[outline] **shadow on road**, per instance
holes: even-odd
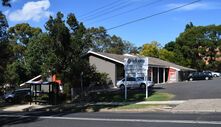
[[[0,120],[0,125],[1,127],[5,125],[9,125],[10,126],[11,125],[20,124],[33,122],[41,120],[37,117],[1,117]]]

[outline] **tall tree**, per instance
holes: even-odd
[[[181,64],[182,65],[198,69],[199,70],[207,70],[207,69],[216,71],[220,71],[221,67],[217,67],[218,64],[219,66],[219,59],[221,58],[220,54],[221,40],[221,25],[217,26],[216,25],[202,26],[195,26],[192,24],[187,24],[185,31],[180,34],[177,38],[175,42],[172,42],[166,45],[165,48],[174,52],[178,59],[177,58],[176,62]]]
[[[90,35],[87,33],[87,29],[84,27],[83,23],[79,23],[76,19],[74,15],[75,14],[69,14],[67,18],[67,21],[63,20],[63,14],[60,12],[58,12],[56,17],[55,18],[51,17],[49,19],[46,23],[45,27],[47,31],[48,35],[50,39],[50,46],[53,57],[53,61],[45,62],[45,66],[54,73],[56,74],[60,74],[61,76],[62,81],[67,85],[71,87],[70,84],[79,84],[80,75],[83,70],[84,72],[86,67],[88,70],[89,64],[84,60],[82,60],[82,56],[89,50],[91,43],[90,39]]]
[[[14,26],[9,28],[8,32],[9,36],[10,43],[13,49],[14,54],[15,58],[16,59],[20,59],[20,60],[24,58],[24,56],[23,56],[30,39],[34,36],[35,36],[42,32],[43,31],[39,28],[32,27],[28,24],[27,23],[23,23],[21,24],[17,24]]]
[[[52,62],[50,66],[51,66],[50,70],[55,72],[52,73],[60,73],[66,68],[67,62],[66,62],[68,59],[67,54],[70,50],[70,35],[71,37],[69,30],[65,24],[65,22],[63,19],[64,15],[60,12],[59,11],[54,19],[51,15],[48,21],[46,23],[45,28],[47,31],[52,42],[51,46],[57,58],[54,62]]]
[[[6,41],[8,40],[8,36],[7,31],[8,27],[8,23],[5,15],[0,11],[0,38],[1,42]]]
[[[117,54],[132,53],[136,54],[137,52],[138,54],[138,49],[133,44],[129,42],[124,40],[118,36],[114,35],[113,36],[109,35],[104,27],[95,28],[93,27],[87,30],[87,32],[89,35],[90,39],[92,42],[91,49],[96,52],[105,52]]]
[[[92,45],[91,47],[93,51],[98,52],[106,52],[109,47],[110,47],[111,39],[110,35],[109,35],[104,27],[95,28],[93,27],[91,28],[89,28],[88,31],[87,31],[90,36],[91,42],[92,40]]]
[[[31,38],[30,41],[30,42],[27,47],[27,49],[25,52],[26,65],[27,73],[30,77],[32,77],[36,76],[40,74],[47,75],[48,70],[49,72],[48,65],[49,65],[55,61],[56,61],[56,57],[52,48],[52,42],[50,38],[46,33],[41,33],[43,34],[40,34]]]
[[[125,53],[124,52],[124,47],[125,49],[124,42],[121,38],[116,36],[117,35],[113,35],[111,38],[111,42],[109,48],[107,50],[108,53],[121,54]]]
[[[0,65],[0,86],[4,81],[4,75],[6,66],[10,60],[11,56],[11,51],[9,46],[8,37],[7,31],[8,27],[8,25],[7,20],[5,16],[1,11],[0,14],[0,62],[1,60]]]

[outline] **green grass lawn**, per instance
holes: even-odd
[[[149,96],[147,100],[145,97],[146,97],[144,89],[143,91],[139,90],[131,90],[129,91],[128,92],[128,99],[125,101],[130,102],[148,101],[166,101],[171,100],[174,96],[173,94],[167,93],[156,92],[154,91],[149,92]],[[95,92],[90,94],[87,98],[89,102],[125,102],[124,95],[124,91],[114,91],[110,92]]]
[[[157,92],[152,95],[147,99],[145,100],[150,101],[167,101],[172,99],[175,95],[168,93],[163,93]]]
[[[144,104],[131,104],[127,105],[115,107],[112,109],[143,109],[153,107],[159,106],[160,105],[156,105]]]

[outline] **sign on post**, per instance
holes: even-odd
[[[146,98],[148,98],[148,81],[147,83],[148,77],[148,58],[132,57],[134,58],[125,58],[124,61],[125,78],[125,101],[127,98],[127,77],[144,77],[144,79],[146,82]]]

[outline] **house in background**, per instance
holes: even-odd
[[[149,57],[148,58],[149,63],[148,76],[149,80],[153,81],[155,83],[164,83],[168,82],[169,83],[181,81],[186,80],[190,72],[196,71],[197,70],[193,69],[177,65],[177,64],[162,60],[157,58]],[[89,61],[90,65],[94,65],[99,72],[103,73],[107,73],[112,82],[114,87],[116,86],[116,82],[121,79],[124,78],[124,58],[139,57],[137,56],[127,54],[123,55],[114,54],[97,52],[89,51],[86,55]]]

